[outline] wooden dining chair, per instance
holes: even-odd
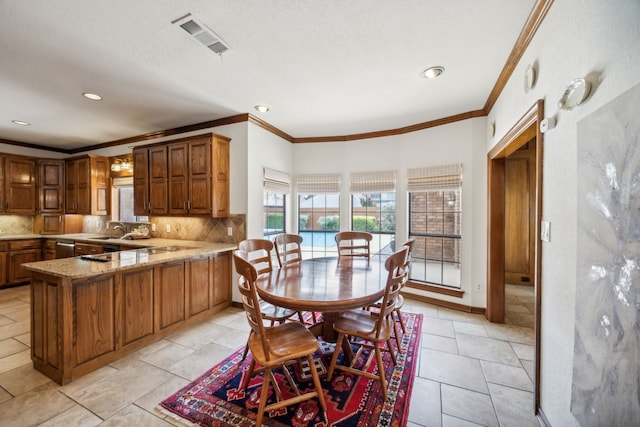
[[[406,326],[403,319],[401,310],[404,304],[404,298],[401,293],[397,295],[395,307],[391,314],[391,315],[394,320],[394,330],[392,335],[396,342],[397,353],[401,353],[401,349],[400,334],[397,325],[399,323],[403,334],[406,334]],[[401,247],[408,247],[407,256],[404,267],[403,267],[406,273],[402,287],[403,289],[408,280],[411,262],[411,255],[413,247],[415,243],[415,238],[412,238],[403,243]],[[377,315],[380,309],[382,301],[379,301],[365,308],[373,313]]]
[[[272,269],[271,252],[273,245],[271,241],[262,239],[248,239],[240,242],[237,254],[254,267],[259,275],[270,273]],[[293,316],[297,314],[300,320],[303,321],[302,314],[293,310],[277,306],[261,300],[260,299],[262,318],[272,326],[279,323],[283,323]],[[244,360],[249,350],[249,346],[247,341],[243,355],[242,360]]]
[[[301,246],[303,239],[300,235],[283,233],[276,236],[274,240],[274,244],[279,265],[282,268],[288,265],[301,262],[302,260]]]
[[[344,231],[336,233],[335,240],[337,245],[339,262],[342,257],[366,257],[369,261],[371,254],[370,247],[370,243],[373,237],[371,233],[360,231]]]
[[[285,268],[294,265],[299,265],[302,261],[302,257],[301,246],[303,239],[300,235],[283,233],[276,236],[274,240],[274,246],[276,250],[277,257],[280,268]],[[298,311],[301,322],[311,325],[318,323],[318,314],[315,312],[311,312],[311,318],[310,322],[305,322],[303,314]]]
[[[331,380],[334,370],[337,369],[380,381],[384,399],[387,400],[387,383],[382,355],[382,351],[388,351],[395,366],[396,358],[392,348],[391,336],[394,329],[394,321],[391,314],[395,308],[396,300],[405,279],[406,273],[404,267],[408,250],[408,247],[404,247],[387,258],[385,262],[385,267],[388,272],[386,285],[380,308],[377,315],[365,310],[354,310],[339,314],[333,325],[334,329],[338,334],[335,350],[330,363],[327,380]],[[365,371],[368,362],[362,370],[354,367],[361,355],[363,348],[373,348],[378,368],[377,375]],[[349,366],[337,365],[337,358],[343,345],[349,345],[350,339],[359,339],[351,343],[360,347]],[[386,348],[381,347],[382,342],[386,344]]]
[[[410,238],[401,246],[409,248],[408,249],[407,255],[404,267],[405,273],[406,271],[405,279],[402,285],[403,289],[406,284],[408,280],[411,266],[412,255],[413,247],[415,243],[415,238]],[[404,298],[400,293],[396,300],[396,305],[393,314],[396,318],[395,320],[400,324],[403,334],[407,333],[406,332],[406,326],[403,319],[401,310],[404,304]],[[397,328],[395,328],[395,336],[398,350],[400,348],[400,343]]]
[[[244,252],[249,256],[248,260],[254,267],[259,274],[270,272],[273,270],[272,256],[273,244],[270,240],[264,239],[247,239],[240,242],[238,246],[238,249]]]
[[[234,254],[234,262],[239,275],[238,288],[240,292],[247,320],[251,328],[249,339],[249,346],[252,356],[248,374],[244,376],[242,390],[246,391],[249,381],[253,374],[262,371],[264,375],[256,421],[256,426],[261,426],[265,411],[274,410],[314,398],[318,399],[323,411],[325,422],[328,423],[327,410],[323,392],[315,364],[312,355],[318,350],[318,343],[314,335],[301,324],[296,322],[284,323],[270,327],[265,327],[262,320],[261,305],[257,294],[255,281],[259,275],[256,270],[237,250]],[[306,358],[313,379],[314,389],[301,395],[287,367],[288,363],[298,363],[302,358]],[[273,369],[282,369],[296,396],[284,400],[279,386],[273,374]],[[275,403],[267,404],[270,384],[273,386],[277,399]],[[256,370],[256,364],[262,368]]]

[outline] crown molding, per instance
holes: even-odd
[[[505,64],[483,108],[485,115],[489,114],[494,105],[514,71],[516,67],[544,19],[553,3],[553,0],[537,0]]]

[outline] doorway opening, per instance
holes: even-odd
[[[525,258],[531,261],[527,275],[520,275],[520,280],[533,284],[535,302],[534,309],[534,340],[535,352],[534,405],[536,416],[539,412],[540,402],[540,368],[541,258],[541,242],[539,238],[542,207],[542,164],[543,138],[538,125],[544,117],[543,101],[539,99],[509,131],[488,154],[488,248],[487,281],[487,303],[486,316],[489,321],[497,323],[505,323],[505,289],[506,277],[514,271],[506,272],[507,268],[513,269],[513,259],[507,260],[507,250],[529,250],[529,257],[521,257],[520,261]],[[528,194],[523,200],[528,200],[531,216],[530,221],[525,224],[521,221],[518,226],[527,231],[527,244],[518,246],[507,242],[507,226],[512,227],[507,197],[507,180],[522,172],[514,171],[514,167],[509,162],[521,156],[518,151],[522,152],[529,149],[528,157],[530,174]],[[515,169],[522,166],[516,164]],[[517,277],[520,272],[515,272]]]

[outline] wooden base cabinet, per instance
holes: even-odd
[[[8,260],[9,242],[0,242],[0,288],[8,284]]]
[[[41,260],[42,250],[42,244],[40,239],[32,239],[28,240],[9,241],[9,257],[8,268],[9,283],[14,284],[28,282],[30,277],[29,272],[21,266],[23,263],[27,263],[39,261]]]
[[[226,252],[213,255],[149,266],[136,267],[90,278],[74,279],[52,276],[36,272],[31,272],[32,322],[32,359],[35,368],[60,384],[64,384],[114,361],[185,326],[199,321],[231,305],[231,253]]]

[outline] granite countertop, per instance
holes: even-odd
[[[30,271],[39,272],[59,277],[74,279],[89,277],[147,265],[157,264],[233,250],[237,248],[236,244],[155,238],[136,240],[123,240],[119,239],[97,240],[91,237],[96,235],[82,233],[51,236],[47,234],[46,238],[63,239],[95,243],[124,244],[131,246],[139,246],[141,248],[93,255],[88,259],[77,257],[41,261],[22,264],[24,268]],[[44,236],[36,235],[39,239]]]

